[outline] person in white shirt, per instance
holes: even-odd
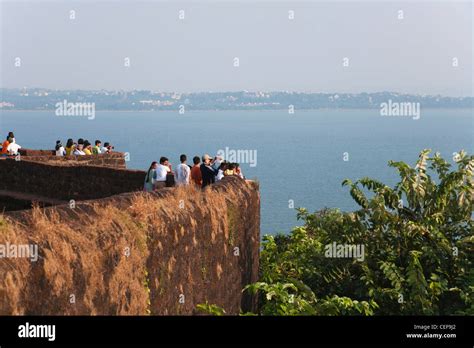
[[[109,142],[105,142],[103,147],[100,147],[100,154],[106,154],[112,152],[114,150],[114,146],[110,145],[110,143]]]
[[[228,162],[224,161],[220,164],[217,175],[216,176],[216,181],[219,181],[224,177],[224,173],[227,168],[227,163]]]
[[[21,146],[17,144],[16,143],[14,139],[10,139],[12,140],[8,146],[7,149],[8,154],[14,156],[18,155],[18,152],[20,148],[21,150]]]
[[[183,153],[180,157],[180,161],[181,163],[176,169],[176,184],[179,185],[189,185],[190,181],[190,175],[191,171],[189,166],[186,164],[187,158],[186,154],[185,156]]]
[[[66,155],[66,151],[62,144],[60,140],[57,140],[55,149],[56,153],[56,156],[64,156]]]
[[[73,153],[73,155],[77,155],[75,156],[81,155],[79,156],[85,155],[85,152],[83,150],[83,144],[78,144]]]
[[[160,157],[160,163],[157,165],[156,172],[155,188],[161,188],[166,187],[166,180],[167,174],[171,172],[171,170],[168,158],[164,157]]]

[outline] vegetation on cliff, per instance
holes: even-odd
[[[0,257],[0,315],[188,315],[197,313],[196,305],[207,301],[226,308],[227,314],[238,314],[241,308],[254,309],[253,303],[241,291],[241,286],[258,280],[259,212],[259,195],[255,185],[235,177],[229,177],[203,191],[192,186],[161,190],[153,193],[141,192],[130,192],[102,199],[78,202],[74,206],[64,205],[0,214],[0,245],[37,246],[38,256],[35,262],[23,257]]]
[[[336,209],[328,209],[311,214],[305,209],[298,209],[298,218],[304,221],[304,226],[295,228],[290,235],[265,236],[260,261],[261,273],[259,282],[249,285],[243,290],[259,294],[259,314],[268,315],[474,315],[474,226],[472,217],[474,188],[473,174],[474,168],[474,157],[461,152],[455,156],[456,168],[451,170],[451,165],[437,154],[430,157],[430,150],[423,150],[414,168],[402,162],[389,162],[389,166],[398,170],[400,181],[392,188],[376,180],[364,178],[354,182],[346,179],[342,184],[350,188],[350,194],[361,208],[354,212],[342,212]],[[347,256],[344,252],[346,245],[360,247],[356,258]]]

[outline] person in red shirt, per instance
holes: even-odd
[[[10,141],[8,141],[12,138],[6,138],[8,139],[4,141],[2,145],[2,147],[1,154],[5,155],[9,152],[7,150],[10,143]]]
[[[194,166],[191,169],[191,178],[194,183],[199,187],[201,187],[202,183],[202,177],[200,167],[200,158],[197,156],[196,155],[193,159]]]

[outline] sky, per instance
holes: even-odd
[[[55,89],[94,89],[125,90],[140,89],[183,92],[248,90],[253,91],[297,91],[301,92],[346,93],[393,91],[402,93],[453,96],[473,96],[473,5],[471,1],[218,1],[205,0],[185,1],[46,1],[0,0],[0,86],[4,88],[41,87]]]

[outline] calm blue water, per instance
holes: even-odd
[[[151,162],[164,154],[176,166],[180,154],[185,152],[190,157],[207,153],[214,155],[218,149],[257,150],[257,166],[252,168],[247,164],[242,165],[243,172],[249,178],[259,178],[262,198],[262,233],[289,232],[297,223],[294,209],[289,209],[289,200],[293,200],[295,207],[305,207],[312,211],[327,207],[338,207],[344,210],[356,208],[346,188],[340,187],[344,178],[357,179],[364,176],[374,177],[389,184],[395,183],[397,178],[395,171],[387,167],[388,160],[402,160],[412,164],[416,161],[419,151],[427,147],[437,151],[450,160],[453,152],[464,149],[472,153],[474,149],[474,127],[472,110],[422,110],[421,119],[413,120],[408,117],[380,117],[378,110],[317,110],[312,111],[297,111],[293,116],[284,111],[263,111],[187,112],[183,115],[173,112],[132,113],[128,112],[97,112],[94,120],[78,117],[56,117],[53,112],[0,112],[0,135],[14,130],[18,144],[30,148],[53,148],[57,139],[77,138],[81,137],[93,141],[97,138],[114,144],[117,150],[131,153],[129,168],[146,170]],[[349,152],[349,161],[343,161],[343,152]]]

